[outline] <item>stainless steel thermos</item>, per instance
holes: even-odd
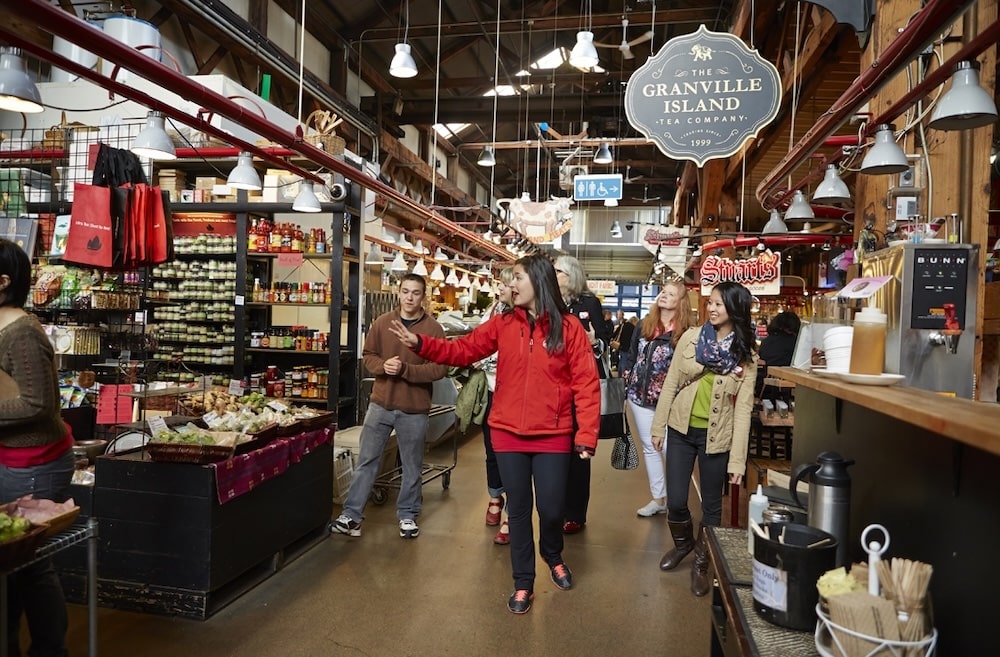
[[[836,565],[844,565],[849,561],[848,548],[849,542],[851,479],[846,469],[856,461],[845,459],[836,452],[824,452],[818,455],[817,463],[801,464],[794,469],[789,485],[790,494],[797,504],[802,505],[798,497],[797,484],[800,479],[805,479],[809,486],[808,511],[808,525],[824,530],[838,539]]]

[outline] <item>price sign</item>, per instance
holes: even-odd
[[[243,384],[242,380],[237,379],[233,379],[229,381],[228,392],[229,394],[235,396],[240,397],[244,395],[244,391]]]
[[[300,266],[303,262],[303,254],[300,252],[296,252],[292,253],[278,253],[277,263],[279,266],[296,267]]]
[[[147,418],[147,423],[149,427],[151,435],[155,438],[159,434],[163,432],[169,431],[163,416],[152,416]]]
[[[279,413],[284,413],[288,412],[288,406],[281,402],[276,400],[273,400],[266,405],[271,408],[275,411]]]

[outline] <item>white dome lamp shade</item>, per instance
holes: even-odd
[[[134,139],[130,150],[135,154],[154,160],[176,160],[176,153],[174,145],[165,128],[165,120],[161,112],[151,110],[147,115],[145,126]]]
[[[443,266],[440,263],[436,264],[429,277],[433,281],[441,282],[445,280],[446,277],[443,271]]]
[[[252,163],[252,154],[245,152],[241,152],[238,157],[237,164],[230,173],[227,180],[227,185],[232,188],[246,190],[261,190],[262,186],[260,178]]]
[[[459,284],[459,279],[453,268],[449,273],[445,279],[445,283],[454,287],[457,287]]]
[[[396,273],[404,273],[409,271],[402,252],[398,250],[390,266],[390,271]]]
[[[596,164],[610,164],[614,162],[608,143],[604,142],[600,146],[593,158],[593,162]]]
[[[414,248],[414,245],[408,241],[405,235],[400,235],[400,236],[396,243],[399,248],[408,250],[413,252]]]
[[[0,109],[21,113],[39,113],[44,111],[40,93],[35,83],[27,72],[20,48],[4,47],[0,50]]]
[[[793,195],[793,200],[785,214],[784,219],[785,222],[794,221],[808,221],[814,219],[815,215],[809,203],[801,190],[796,190]]]
[[[788,228],[782,219],[780,212],[776,209],[772,209],[768,220],[762,230],[763,235],[764,234],[788,233]]]
[[[365,261],[365,265],[380,267],[384,265],[384,261],[380,249],[376,243],[372,243]]]
[[[846,203],[850,201],[850,194],[846,184],[840,177],[837,165],[828,163],[825,173],[823,181],[819,184],[813,196],[813,201],[817,202],[822,201],[829,203]]]
[[[939,100],[928,126],[943,131],[971,129],[992,124],[997,120],[997,108],[990,94],[980,86],[978,73],[979,63],[975,61],[960,61],[954,66],[951,87]]]
[[[583,69],[590,69],[596,66],[599,62],[599,56],[593,42],[594,38],[593,32],[589,31],[579,31],[577,34],[577,41],[572,50],[569,58],[569,62],[572,66]]]
[[[610,236],[613,238],[618,239],[622,238],[623,234],[620,222],[616,219],[612,224],[610,231]]]
[[[430,255],[430,250],[423,245],[422,239],[418,238],[414,247],[414,251],[422,255]]]
[[[467,272],[463,272],[462,276],[459,278],[457,286],[463,289],[469,289],[473,286]]]
[[[312,213],[317,213],[321,211],[321,206],[314,190],[314,183],[310,181],[302,181],[299,187],[299,191],[292,205],[292,210],[297,212]]]
[[[881,124],[875,129],[874,142],[863,159],[860,171],[864,174],[873,175],[882,175],[900,173],[910,168],[906,155],[896,142],[894,136],[894,126],[890,124]]]
[[[434,256],[433,256],[435,260],[444,261],[448,261],[448,256],[439,245],[435,251]]]
[[[417,75],[417,68],[411,52],[411,46],[407,43],[400,43],[395,45],[395,53],[391,61],[389,69],[390,75],[399,78],[411,78]]]
[[[425,264],[422,259],[418,259],[413,268],[412,273],[426,278],[429,274]]]
[[[477,165],[484,167],[494,167],[496,163],[495,155],[493,146],[489,145],[484,147],[477,160]]]
[[[605,207],[617,207],[619,204],[617,199],[613,198],[606,198],[603,203]]]

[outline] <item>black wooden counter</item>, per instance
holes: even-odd
[[[870,523],[880,523],[890,531],[891,541],[887,557],[902,557],[927,562],[935,568],[930,587],[939,639],[936,657],[983,655],[984,646],[995,645],[996,591],[1000,590],[1000,570],[995,566],[1000,549],[1000,510],[996,483],[1000,477],[1000,406],[955,398],[899,385],[887,388],[849,384],[790,368],[770,368],[769,373],[796,383],[795,441],[791,463],[814,462],[819,452],[833,450],[857,463],[849,469],[852,479],[850,560],[863,560],[859,539],[862,530]]]
[[[251,491],[220,505],[211,466],[149,461],[142,451],[97,459],[94,510],[100,526],[98,560],[100,604],[133,610],[203,619],[270,575],[324,535],[332,513],[333,446],[328,441],[289,466],[286,472],[257,484]]]

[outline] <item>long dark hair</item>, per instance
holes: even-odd
[[[14,242],[0,237],[0,275],[7,275],[10,279],[10,283],[4,292],[0,293],[0,306],[10,306],[18,308],[22,308],[26,303],[31,283],[31,265],[30,260],[21,247]]]
[[[738,283],[727,281],[718,284],[714,289],[720,293],[721,298],[733,327],[734,337],[730,352],[734,356],[741,362],[747,360],[756,350],[756,340],[751,316],[752,296],[747,288]]]
[[[527,274],[535,293],[535,305],[534,309],[536,317],[548,316],[549,330],[545,342],[547,353],[552,354],[563,349],[563,332],[562,317],[567,311],[566,304],[562,298],[553,264],[546,256],[538,254],[532,254],[519,259],[514,263],[521,266]]]

